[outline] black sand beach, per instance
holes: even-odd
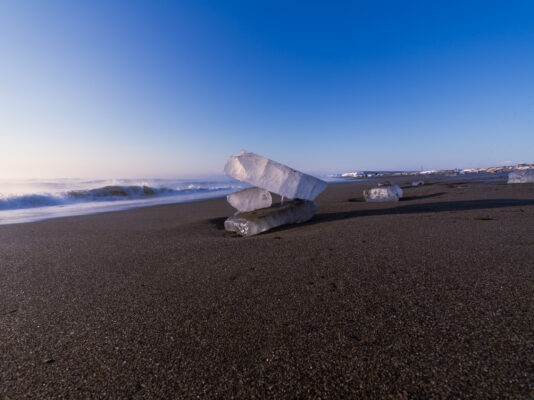
[[[458,177],[420,187],[405,189],[405,199],[397,203],[364,203],[361,198],[365,182],[331,184],[318,198],[319,211],[312,221],[244,239],[223,231],[223,220],[235,211],[222,199],[14,225],[0,226],[0,397],[9,399],[30,398],[288,398],[533,398],[534,394],[534,184],[507,185],[502,182],[482,182]]]

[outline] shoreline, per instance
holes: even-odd
[[[531,299],[534,287],[534,184],[510,184],[449,177],[418,187],[405,187],[404,199],[396,203],[364,203],[361,195],[368,182],[331,183],[317,199],[319,210],[309,223],[282,227],[245,239],[223,230],[222,223],[235,211],[223,198],[0,226],[0,398],[121,397],[131,398],[256,397],[357,397],[361,398],[408,397],[529,397],[534,393],[533,342],[534,311]],[[406,186],[413,178],[391,180]]]
[[[162,205],[177,204],[202,201],[217,198],[223,198],[236,190],[230,189],[228,190],[214,191],[210,193],[198,193],[152,197],[145,199],[141,198],[124,200],[116,199],[112,201],[68,203],[63,205],[56,205],[45,207],[34,207],[0,210],[0,226],[24,223],[30,223],[54,219],[123,211],[149,207],[157,207]],[[406,175],[384,175],[362,178],[347,177],[329,181],[328,184],[361,183],[367,188],[376,186],[377,182],[388,180],[396,182],[402,182],[409,185],[409,181],[418,178],[423,178],[428,181],[443,181],[459,179],[465,180],[504,181],[508,174],[494,173],[481,176],[479,173],[460,176],[449,176],[441,174],[416,176]]]
[[[189,203],[218,198],[225,198],[231,191],[223,191],[204,194],[202,198],[197,195],[182,195],[178,198],[175,196],[163,196],[151,199],[119,200],[95,203],[77,203],[58,206],[27,208],[0,211],[0,226],[16,224],[21,224],[37,222],[56,219],[117,212],[132,210],[149,207],[156,207],[166,205]],[[8,212],[15,215],[1,218],[2,211]],[[48,210],[53,207],[55,210]]]

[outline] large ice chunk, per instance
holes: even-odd
[[[369,189],[363,190],[364,197],[367,202],[384,202],[397,201],[401,198],[403,194],[402,189],[398,185],[394,184],[389,184],[385,185],[383,183],[380,187]]]
[[[224,173],[229,176],[240,181],[246,182],[269,191],[291,199],[301,199],[312,200],[327,187],[327,183],[314,177],[295,170],[284,165],[251,152],[243,151],[237,156],[231,156],[224,167]]]
[[[508,182],[506,183],[534,183],[534,170],[530,169],[531,170],[522,170],[510,172],[508,176]]]
[[[241,212],[253,211],[258,209],[270,207],[272,203],[272,197],[269,191],[255,187],[251,187],[231,194],[227,196],[228,203]]]
[[[287,202],[282,205],[272,206],[272,207],[249,212],[239,213],[227,219],[224,224],[226,230],[235,232],[242,236],[251,236],[268,230],[272,228],[286,224],[300,223],[305,222],[312,218],[317,209],[316,203],[312,201],[302,200],[296,200]]]
[[[378,183],[378,187],[389,187],[391,191],[395,192],[400,199],[403,195],[403,192],[401,188],[397,185],[392,183],[389,181],[386,182]]]

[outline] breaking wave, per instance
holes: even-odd
[[[180,188],[158,187],[153,187],[145,185],[109,185],[91,189],[71,190],[53,193],[44,193],[0,194],[0,210],[12,210],[34,208],[38,207],[59,206],[77,203],[95,202],[125,200],[138,200],[166,196],[176,196],[194,194],[211,193],[221,191],[229,191],[242,188],[238,185],[216,185],[188,184]]]

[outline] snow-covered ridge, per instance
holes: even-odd
[[[483,173],[492,173],[507,172],[517,170],[521,170],[534,169],[534,164],[519,164],[514,166],[503,166],[483,168],[463,169],[439,170],[417,171],[358,171],[329,175],[330,178],[369,178],[385,176],[411,176],[435,174],[447,175],[451,176],[464,174]]]

